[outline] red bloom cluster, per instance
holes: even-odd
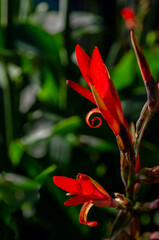
[[[127,126],[127,123],[123,115],[123,113],[120,100],[117,92],[109,73],[107,69],[102,60],[101,56],[97,47],[95,48],[92,55],[92,59],[87,55],[78,44],[76,47],[76,55],[78,64],[82,74],[87,83],[90,88],[90,90],[82,86],[75,82],[68,80],[67,84],[75,90],[97,106],[98,107],[89,112],[86,118],[86,121],[90,127],[91,125],[89,122],[90,115],[93,113],[101,113],[116,136],[120,133],[120,124]]]
[[[84,204],[81,209],[79,217],[79,221],[83,224],[87,225],[91,227],[97,226],[98,222],[94,221],[87,222],[87,215],[91,207],[94,205],[98,207],[105,207],[107,206],[112,207],[113,205],[113,201],[112,199],[103,187],[100,185],[94,180],[88,176],[84,174],[78,174],[76,178],[76,180],[71,178],[61,176],[57,176],[53,177],[53,180],[56,185],[69,193],[66,195],[78,195],[71,198],[64,203],[67,206],[72,206],[85,203]]]

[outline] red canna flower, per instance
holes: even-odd
[[[87,215],[91,207],[94,205],[98,207],[107,207],[105,206],[113,207],[113,200],[102,186],[100,185],[94,180],[88,176],[84,174],[78,174],[76,178],[76,180],[71,178],[61,176],[57,176],[53,177],[53,182],[59,187],[64,190],[68,192],[67,195],[77,195],[67,200],[64,204],[67,206],[72,206],[76,205],[83,204],[83,205],[80,212],[79,219],[80,223],[93,227],[98,225],[98,222],[94,221],[87,222]]]
[[[89,90],[75,82],[68,80],[67,83],[72,88],[86,98],[98,107],[94,109],[87,114],[86,121],[89,126],[93,127],[95,119],[99,119],[99,124],[95,127],[99,127],[101,124],[101,119],[97,117],[92,120],[92,123],[89,122],[90,116],[94,113],[101,113],[116,136],[120,133],[120,124],[122,123],[128,129],[127,123],[124,118],[120,100],[117,92],[109,73],[107,69],[102,60],[101,56],[97,47],[95,48],[92,55],[92,59],[87,55],[78,44],[76,47],[76,55],[78,64],[82,74],[87,83],[91,90]]]
[[[133,8],[129,7],[125,7],[127,8],[123,8],[120,12],[120,13],[122,17],[125,21],[126,26],[128,30],[134,29],[135,25],[135,19],[134,12]]]

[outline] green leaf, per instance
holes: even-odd
[[[39,182],[39,183],[43,183],[48,176],[50,174],[54,172],[57,168],[58,167],[54,164],[52,165],[47,168],[41,173],[37,176],[36,176],[35,180]]]
[[[16,166],[20,164],[18,163],[20,163],[23,152],[23,147],[19,140],[16,140],[12,141],[9,147],[9,154],[12,164]]]
[[[39,26],[32,24],[28,24],[30,23],[26,24],[17,25],[15,30],[16,30],[17,37],[18,41],[18,47],[22,49],[24,52],[24,50],[28,51],[28,50],[36,53],[38,51],[40,54],[49,56],[57,65],[57,67],[60,63],[60,59],[59,52],[60,54],[60,49],[56,41],[56,36],[52,36],[52,35],[48,33],[43,29]]]
[[[53,135],[58,134],[63,134],[61,135],[66,134],[72,132],[74,132],[77,128],[81,126],[81,121],[79,117],[78,116],[74,116],[72,117],[67,118],[63,120],[62,120],[55,125],[54,128],[52,136]]]
[[[41,89],[38,94],[39,99],[42,101],[49,103],[53,103],[53,105],[57,106],[59,102],[59,89],[55,78],[53,73],[49,67],[48,65],[44,65],[42,68],[44,81],[43,82],[41,88]]]
[[[115,85],[117,90],[121,90],[127,87],[130,87],[132,84],[134,80],[135,76],[135,72],[134,68],[135,58],[134,53],[131,51],[129,51],[129,52],[125,54],[118,64],[114,67],[111,73],[111,76]]]
[[[5,173],[5,172],[0,174],[0,199],[10,206],[17,208],[20,208],[25,202],[29,202],[31,206],[32,205],[39,199],[39,191],[40,187],[39,183],[35,181],[30,179],[23,176],[12,173]]]

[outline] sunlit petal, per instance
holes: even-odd
[[[74,179],[66,177],[60,176],[54,176],[53,178],[53,182],[59,187],[64,190],[71,193],[78,194],[79,192],[80,187],[77,185],[79,185],[77,181]]]
[[[77,45],[76,48],[76,56],[79,67],[82,74],[84,78],[88,84],[89,85],[91,80],[90,75],[90,67],[91,59],[89,57],[79,45]]]
[[[118,114],[117,115],[114,99],[112,95],[110,84],[110,81],[112,81],[104,64],[99,51],[97,47],[96,47],[93,52],[91,64],[91,74],[93,85],[93,86],[96,90],[102,99],[107,108],[113,117],[114,119],[115,117],[116,121],[119,121]]]

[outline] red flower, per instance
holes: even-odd
[[[57,176],[53,177],[53,180],[56,185],[62,189],[68,192],[67,195],[78,195],[71,198],[64,203],[67,206],[72,206],[80,204],[84,204],[83,205],[80,212],[79,219],[80,223],[87,225],[91,227],[97,226],[99,224],[95,221],[93,221],[87,222],[87,215],[91,207],[94,205],[98,207],[104,207],[108,206],[113,207],[113,201],[112,199],[103,187],[100,185],[94,180],[88,176],[84,174],[78,174],[76,178],[76,180],[71,178],[61,176]]]
[[[125,7],[127,8],[123,8],[120,12],[120,13],[122,17],[125,21],[125,22],[127,29],[132,30],[130,29],[134,29],[135,23],[135,19],[134,12],[133,8],[129,7]]]
[[[90,87],[91,91],[82,86],[77,83],[67,80],[67,84],[75,90],[97,106],[98,107],[89,112],[86,118],[86,121],[89,126],[93,127],[95,117],[90,125],[89,121],[90,115],[93,113],[101,113],[113,131],[116,136],[120,133],[120,123],[127,126],[127,124],[124,118],[122,109],[119,97],[115,87],[108,71],[102,60],[101,56],[97,47],[96,46],[93,52],[92,59],[87,55],[78,44],[76,47],[76,55],[78,64],[82,74],[87,83]],[[96,127],[101,126],[101,120],[100,122]]]

